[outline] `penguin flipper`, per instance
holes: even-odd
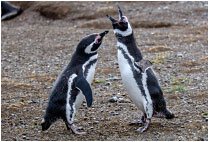
[[[93,97],[92,92],[90,85],[84,77],[83,75],[79,75],[77,78],[76,82],[75,83],[75,87],[82,92],[86,99],[87,105],[89,107],[91,107],[93,101]]]
[[[142,72],[145,72],[146,69],[152,66],[152,62],[148,60],[142,59],[142,60],[138,62],[134,62],[134,65],[139,68]]]

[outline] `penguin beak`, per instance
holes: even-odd
[[[116,20],[110,16],[108,15],[106,15],[107,18],[111,20],[112,24],[116,24],[122,21],[123,17],[122,11],[121,10],[119,6],[118,7],[119,16],[119,20],[120,21]]]
[[[121,20],[123,15],[121,10],[119,6],[118,7],[119,15],[119,20],[120,18]]]
[[[105,31],[99,34],[102,38],[109,32],[109,31]]]
[[[109,31],[105,31],[101,33],[96,37],[96,44],[101,43],[101,42],[103,38]]]
[[[106,15],[107,18],[111,20],[112,24],[114,24],[118,23],[118,21],[111,17],[112,16]]]

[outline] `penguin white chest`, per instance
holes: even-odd
[[[82,66],[84,67],[82,67],[84,72],[87,72],[86,77],[86,79],[90,85],[94,77],[96,65],[97,64],[97,55],[96,55],[94,56],[88,61]],[[85,98],[83,94],[82,93],[81,91],[76,98],[75,105],[76,109],[79,109],[80,106],[83,102]],[[91,61],[94,61],[92,60],[96,60],[94,63],[91,63]]]
[[[143,98],[142,93],[141,91],[138,87],[136,80],[134,79],[133,70],[132,72],[131,67],[128,62],[128,61],[124,56],[121,50],[118,50],[118,61],[121,74],[122,79],[126,89],[128,92],[128,93],[132,100],[141,111],[144,111],[143,103],[144,101],[144,96]]]
[[[95,63],[91,65],[89,69],[87,74],[86,79],[89,83],[90,85],[93,80],[95,72],[95,70],[97,62],[95,62]]]

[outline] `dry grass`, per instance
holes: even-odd
[[[190,73],[188,74],[193,73],[197,73],[202,71],[204,69],[198,68],[194,68],[196,69],[187,69],[182,71],[185,73]]]
[[[137,18],[136,20],[132,20],[132,22],[131,22],[133,27],[136,28],[158,28],[167,27],[171,27],[172,25],[172,23],[165,21],[139,21]]]
[[[152,47],[148,49],[148,52],[152,53],[157,52],[161,52],[170,51],[174,50],[172,48],[162,45],[158,45],[153,47]]]
[[[195,61],[185,61],[179,65],[186,67],[191,67],[198,66],[202,65],[202,63]]]
[[[111,28],[111,24],[107,23],[110,22],[105,19],[103,18],[99,20],[98,19],[87,21],[79,24],[78,27],[83,28],[91,28],[94,29],[92,28],[99,29],[110,29]]]
[[[36,4],[39,6],[36,7],[36,11],[40,12],[41,15],[48,18],[53,19],[61,19],[66,17],[72,10],[74,6],[73,3],[69,4],[70,3],[65,2],[54,4],[54,1],[52,5],[52,2],[43,2],[45,3],[40,3]]]
[[[208,57],[203,57],[199,59],[202,59],[200,60],[208,61]]]

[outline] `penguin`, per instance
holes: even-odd
[[[174,114],[173,114],[167,109],[165,99],[164,101],[163,93],[155,73],[152,68],[152,64],[149,60],[143,59],[142,53],[138,48],[135,39],[132,27],[128,20],[127,16],[123,16],[122,11],[118,5],[119,16],[119,20],[117,20],[108,15],[106,15],[108,19],[112,22],[113,31],[117,40],[117,51],[118,62],[122,79],[126,89],[131,99],[142,113],[142,117],[139,120],[130,122],[130,125],[135,124],[141,124],[145,123],[144,126],[138,128],[136,131],[141,133],[148,129],[149,125],[150,125],[152,116],[159,114],[164,117],[168,119],[174,118]]]
[[[23,10],[19,7],[13,5],[7,2],[3,1],[1,3],[1,20],[7,20],[19,15],[20,14],[21,14]]]
[[[105,31],[98,34],[92,34],[82,39],[77,46],[68,65],[65,67],[56,80],[50,94],[47,108],[43,119],[41,125],[43,131],[47,130],[53,122],[54,123],[57,119],[62,119],[65,123],[68,130],[71,129],[74,134],[86,134],[86,132],[81,132],[77,131],[82,127],[76,127],[73,123],[76,112],[84,100],[85,98],[88,107],[91,107],[93,100],[91,85],[90,85],[93,79],[98,56],[97,52],[99,48],[102,43],[103,38],[109,31]]]

